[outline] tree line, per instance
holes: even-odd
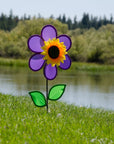
[[[68,29],[71,30],[73,30],[77,28],[84,29],[89,29],[93,27],[93,28],[98,29],[104,25],[110,24],[114,24],[114,20],[112,14],[108,20],[105,15],[103,18],[101,16],[100,18],[92,16],[91,14],[91,17],[88,13],[84,13],[81,20],[79,21],[77,21],[77,17],[75,16],[73,20],[73,22],[70,17],[68,18],[66,18],[65,13],[62,17],[61,14],[57,19],[61,22],[68,25]]]
[[[99,17],[95,17],[91,15],[91,17],[88,13],[84,13],[81,20],[79,21],[77,21],[77,17],[75,16],[73,20],[69,17],[68,19],[65,14],[61,15],[60,15],[56,18],[52,15],[51,14],[50,18],[53,19],[59,20],[61,23],[66,24],[68,25],[68,29],[71,30],[73,30],[77,28],[84,29],[89,29],[93,27],[93,28],[98,29],[104,25],[110,24],[114,24],[114,19],[112,15],[111,15],[109,19],[106,18],[106,16],[98,18]],[[0,19],[0,28],[1,30],[10,31],[17,26],[18,22],[24,20],[29,20],[34,18],[30,16],[26,16],[26,14],[24,14],[24,16],[20,18],[18,16],[14,16],[12,10],[11,10],[8,16],[2,13],[1,12]],[[35,16],[33,17],[37,19],[38,18],[43,18],[39,13],[37,17]]]
[[[65,34],[69,35],[71,37],[72,41],[72,47],[68,52],[72,60],[72,61],[91,62],[103,63],[110,64],[114,64],[114,24],[108,24],[105,26],[103,26],[97,30],[94,28],[86,29],[82,29],[78,28],[74,30],[68,30],[68,26],[66,24],[62,24],[60,21],[52,19],[48,18],[50,19],[38,18],[40,19],[35,19],[23,21],[19,21],[18,25],[12,30],[9,32],[1,30],[0,31],[0,57],[15,58],[27,59],[31,56],[32,52],[28,49],[27,42],[28,39],[31,35],[36,34],[41,34],[41,30],[43,26],[51,23],[52,25],[56,27],[58,34],[58,35]]]
[[[3,13],[1,13],[0,18],[0,28],[1,30],[10,31],[17,26],[18,22],[22,20],[29,20],[30,18],[30,16],[27,17],[24,13],[24,16],[20,18],[18,16],[14,16],[12,10],[11,10],[8,16]]]

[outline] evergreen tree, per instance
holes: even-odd
[[[62,21],[61,15],[60,14],[59,17],[56,19],[59,20],[61,23]]]
[[[54,16],[52,15],[49,17],[52,19],[54,19]]]
[[[73,21],[72,28],[72,29],[76,29],[78,26],[77,17],[75,16]]]
[[[84,13],[82,18],[81,23],[82,28],[90,28],[90,25],[89,14]]]
[[[111,14],[110,19],[110,24],[113,24],[113,16]]]
[[[10,12],[9,16],[7,16],[2,13],[0,17],[0,29],[4,30],[7,31],[5,30],[11,31],[17,24],[19,20],[19,19],[16,15],[14,18],[13,13],[11,9]]]
[[[62,18],[62,23],[66,23],[66,18],[65,13]]]
[[[96,17],[91,16],[90,25],[90,27],[92,27],[96,29],[98,28],[98,18]]]
[[[6,21],[6,16],[2,13],[0,17],[0,29],[4,29],[5,31],[6,28],[6,24],[7,26]]]
[[[71,30],[72,28],[72,21],[69,17],[67,21],[68,22],[66,22],[68,26],[68,29]]]

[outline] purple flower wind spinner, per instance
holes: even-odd
[[[36,54],[32,55],[29,61],[29,66],[31,70],[36,71],[40,70],[44,65],[44,75],[46,79],[46,97],[40,92],[39,91],[35,91],[29,92],[30,95],[35,105],[39,107],[47,106],[47,113],[48,111],[48,100],[58,100],[63,94],[65,90],[66,85],[64,84],[59,84],[52,87],[49,91],[49,94],[48,91],[48,80],[52,80],[56,78],[57,74],[57,66],[62,69],[65,70],[70,68],[71,64],[71,60],[68,54],[67,53],[70,48],[72,43],[70,38],[66,35],[63,35],[57,36],[57,31],[54,26],[50,25],[47,25],[42,28],[41,35],[32,35],[28,40],[28,48]]]

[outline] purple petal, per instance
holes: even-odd
[[[29,66],[33,71],[37,71],[41,69],[45,61],[44,59],[43,61],[43,58],[44,56],[40,54],[36,54],[32,56],[29,61]]]
[[[40,48],[44,45],[44,43],[42,39],[39,35],[32,35],[28,40],[28,46],[30,50],[34,52],[39,53],[43,52],[44,51]]]
[[[51,25],[47,25],[45,26],[44,26],[41,32],[41,35],[44,40],[47,41],[50,39],[48,38],[52,39],[57,37],[57,32],[55,28],[56,27],[54,27]]]
[[[60,63],[60,67],[59,65],[60,68],[65,70],[70,68],[71,64],[71,60],[69,56],[67,55],[65,55],[66,59],[65,61],[64,59],[64,63]]]
[[[47,65],[47,63],[44,69],[44,74],[46,78],[46,79],[51,80],[52,80],[56,77],[57,73],[57,67],[56,66],[52,67],[51,64]]]
[[[70,37],[69,37],[66,35],[62,35],[58,36],[60,42],[64,42],[64,45],[66,46],[67,52],[70,48],[72,43]]]

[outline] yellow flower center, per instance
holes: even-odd
[[[66,53],[67,55],[66,48],[66,47],[63,42],[59,42],[59,39],[54,39],[56,38],[52,39],[53,40],[49,39],[48,41],[44,41],[44,46],[42,48],[44,51],[40,54],[44,55],[44,60],[48,61],[47,62],[47,64],[51,64],[53,66],[58,65],[59,66],[61,62],[63,63],[66,58],[65,57]]]

